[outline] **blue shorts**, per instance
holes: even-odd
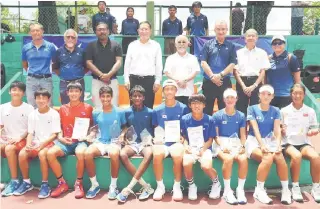
[[[88,147],[88,144],[85,142],[76,142],[70,145],[66,145],[57,140],[56,142],[55,140],[55,145],[59,147],[64,153],[66,155],[75,154],[75,150],[79,147],[84,146],[84,147]]]

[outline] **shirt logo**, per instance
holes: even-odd
[[[167,116],[166,115],[162,115],[162,118],[167,118]]]
[[[273,117],[270,118],[273,119]]]
[[[238,124],[238,121],[235,122]]]
[[[308,117],[308,113],[303,113],[303,117]]]
[[[81,115],[85,116],[87,114],[85,112],[81,112]]]
[[[227,121],[222,121],[222,124],[227,124]]]
[[[257,120],[261,120],[263,118],[261,116],[257,116],[256,118]]]
[[[224,48],[227,50],[228,50],[228,48]]]

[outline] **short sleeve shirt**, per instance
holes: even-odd
[[[183,33],[182,26],[182,21],[177,18],[173,21],[170,20],[170,18],[167,18],[167,19],[163,21],[162,28],[162,35],[167,36],[177,36],[182,34]]]
[[[187,26],[186,26],[188,30],[192,30],[190,31],[190,35],[199,36],[205,36],[206,34],[206,29],[208,29],[208,23],[207,16],[201,14],[198,16],[192,14],[188,17],[187,22]]]

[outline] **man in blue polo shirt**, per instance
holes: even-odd
[[[116,24],[116,20],[114,16],[113,16],[108,12],[107,14],[106,9],[106,2],[104,1],[100,1],[99,0],[98,5],[99,12],[92,17],[92,27],[95,34],[97,24],[100,22],[103,22],[107,24],[109,29],[110,29],[110,33],[115,33],[117,32],[113,31],[114,25]]]
[[[85,70],[84,69],[85,63],[84,50],[77,46],[76,47],[78,34],[72,29],[68,29],[64,34],[64,38],[65,44],[58,49],[53,59],[52,69],[60,78],[60,91],[61,105],[69,103],[69,97],[67,94],[67,86],[70,82],[75,81],[79,82],[81,84],[83,91],[80,99],[83,103],[84,99],[85,86],[84,81]]]
[[[267,83],[273,87],[275,92],[275,96],[271,103],[271,105],[275,106],[281,109],[282,108],[287,106],[291,103],[290,90],[294,83],[301,83],[300,72],[300,68],[298,60],[296,56],[290,53],[285,50],[285,44],[286,42],[284,37],[280,35],[272,37],[272,48],[274,52],[270,57],[271,67],[270,69],[266,71],[266,79]]]
[[[27,71],[28,75],[26,81],[26,88],[27,100],[29,104],[36,108],[36,105],[34,96],[34,92],[40,88],[44,88],[48,90],[52,94],[53,85],[52,84],[52,74],[50,69],[51,63],[52,58],[56,52],[56,48],[55,45],[43,39],[43,31],[44,33],[43,26],[38,23],[36,24],[30,24],[30,34],[32,38],[32,42],[29,43],[23,46],[22,51],[22,60],[23,68]],[[52,104],[50,100],[50,107]]]
[[[202,36],[206,36],[209,34],[208,31],[208,23],[207,16],[204,15],[200,13],[200,11],[202,7],[202,3],[198,1],[197,1],[193,3],[192,6],[193,13],[188,17],[187,21],[187,25],[186,27],[187,31],[187,35]]]
[[[175,37],[182,34],[183,33],[182,24],[181,20],[180,20],[176,17],[177,7],[174,5],[170,5],[168,8],[169,18],[168,18],[163,21],[162,28],[162,35],[165,36],[173,36],[171,37],[166,37],[165,40],[165,54],[172,54],[176,52],[175,43]]]
[[[215,28],[216,38],[206,42],[200,54],[201,65],[204,71],[204,76],[202,88],[203,93],[206,98],[206,105],[204,111],[207,115],[212,115],[213,111],[213,106],[216,98],[218,101],[218,108],[221,109],[225,107],[223,100],[223,93],[227,88],[231,88],[231,84],[230,75],[234,68],[237,63],[235,45],[231,42],[226,39],[226,34],[228,30],[226,21],[220,20],[215,23]]]

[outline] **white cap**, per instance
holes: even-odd
[[[234,89],[230,88],[229,88],[225,90],[223,94],[223,98],[228,98],[226,97],[231,96],[237,98],[237,93]]]
[[[263,85],[261,88],[260,86],[259,93],[261,93],[265,91],[270,92],[268,93],[274,94],[274,88],[272,86],[268,85]]]
[[[80,7],[79,11],[86,10],[88,10],[84,7]]]
[[[177,88],[178,88],[178,87],[177,83],[173,80],[172,79],[168,79],[164,81],[163,84],[163,88],[167,86],[171,86],[169,85],[174,86]]]
[[[284,36],[280,35],[276,35],[274,36],[273,37],[271,43],[275,40],[278,39],[285,42],[287,41],[285,39]]]

